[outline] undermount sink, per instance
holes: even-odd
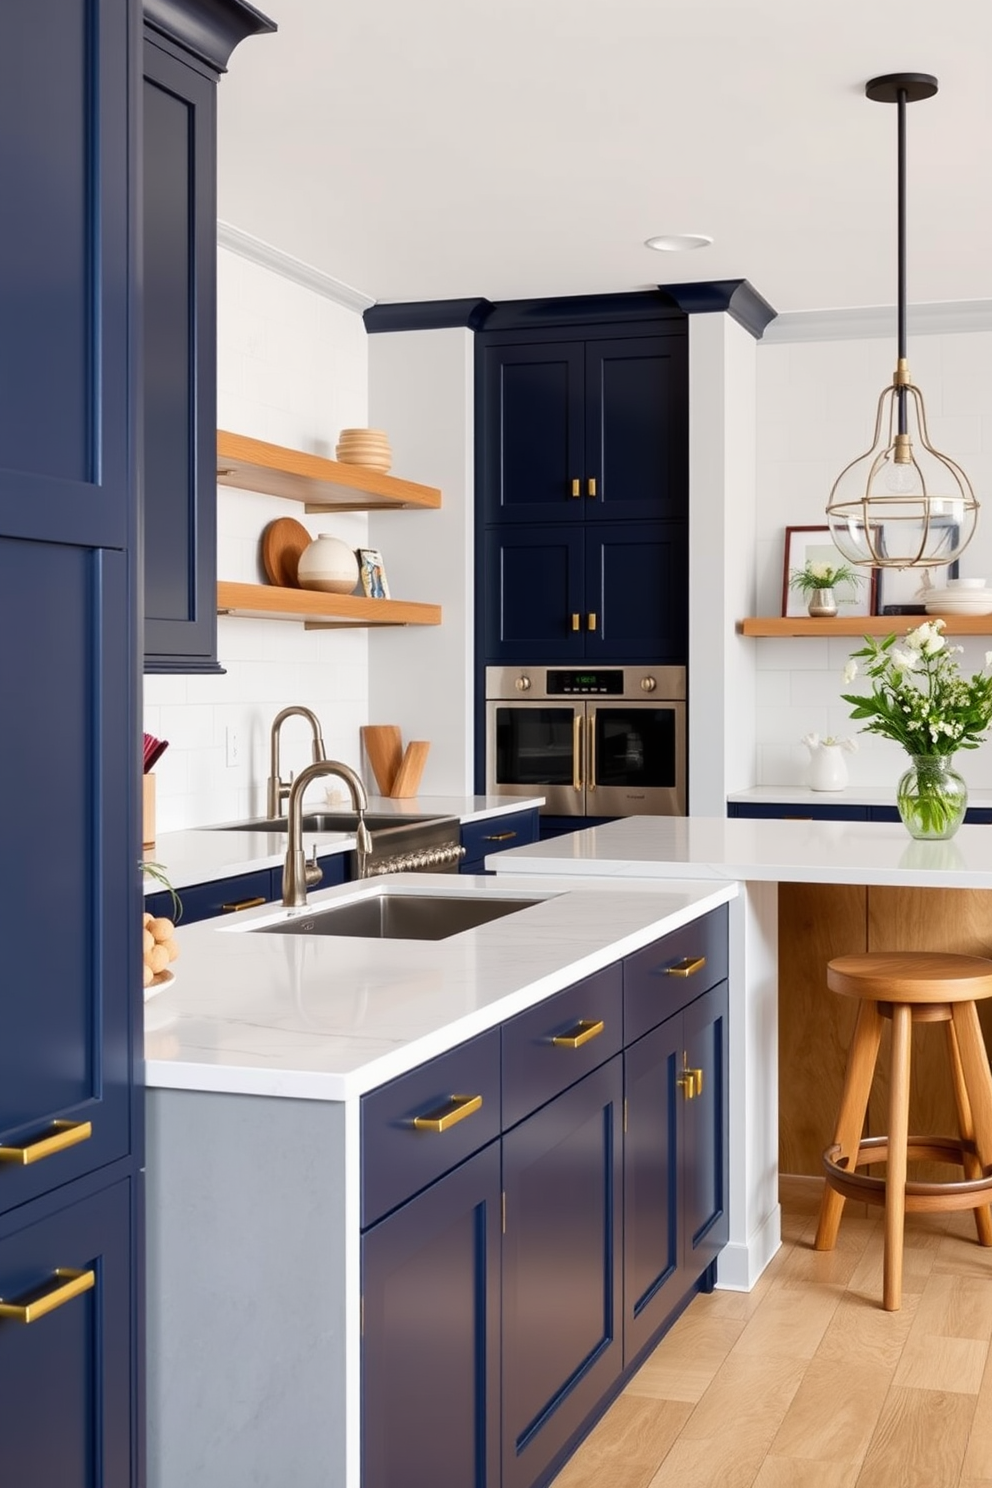
[[[301,827],[304,832],[342,832],[353,833],[357,830],[358,814],[352,811],[307,812],[302,816]],[[393,829],[435,820],[429,815],[406,815],[365,812],[365,822],[370,831]],[[258,818],[215,826],[212,830],[227,831],[286,832],[288,824],[285,815],[274,818]]]
[[[253,933],[304,935],[324,935],[379,939],[442,940],[542,902],[540,898],[500,897],[492,895],[439,895],[392,892],[385,888],[355,900],[275,923],[259,925]]]

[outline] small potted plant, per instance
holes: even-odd
[[[853,594],[863,577],[845,563],[832,564],[807,560],[802,569],[793,569],[790,574],[789,583],[790,587],[800,592],[807,601],[809,615],[815,617],[831,617],[837,615],[837,598],[835,592],[837,588],[849,588]]]

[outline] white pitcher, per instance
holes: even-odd
[[[848,783],[848,771],[844,754],[845,746],[837,741],[822,741],[815,735],[808,735],[802,741],[810,752],[809,787],[817,791],[835,791],[844,789]]]

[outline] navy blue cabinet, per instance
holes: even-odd
[[[732,818],[820,820],[895,822],[900,820],[897,806],[845,804],[841,803],[823,804],[728,802],[727,815]],[[992,807],[968,807],[964,821],[969,824],[992,824]]]
[[[622,1365],[622,1144],[622,1059],[616,1056],[503,1135],[503,1173],[506,1213],[503,1243],[503,1488],[525,1488],[541,1479],[618,1380]]]
[[[485,858],[495,853],[537,841],[539,834],[539,809],[535,807],[529,809],[469,823],[462,823],[460,835],[461,844],[465,849],[465,856],[458,871],[467,874],[486,873]]]

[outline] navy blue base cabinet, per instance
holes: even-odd
[[[459,871],[464,874],[478,874],[490,871],[485,869],[485,859],[492,854],[522,845],[529,845],[539,838],[539,810],[535,807],[525,810],[462,825],[460,836],[465,852]]]
[[[841,802],[805,805],[796,803],[744,802],[727,802],[727,816],[733,818],[896,822],[900,820],[897,806],[845,804]],[[992,807],[968,807],[965,817],[966,824],[992,824]]]

